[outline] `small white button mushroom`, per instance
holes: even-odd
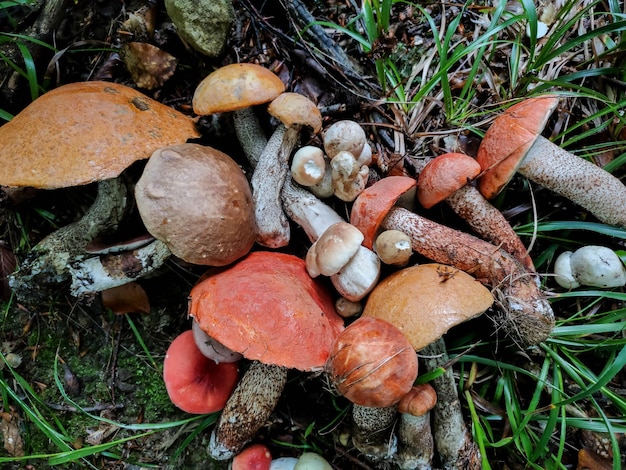
[[[566,289],[573,289],[579,287],[580,283],[573,276],[570,262],[573,251],[565,251],[559,255],[555,261],[554,268],[555,281],[562,287]]]
[[[374,250],[377,254],[383,263],[395,266],[405,266],[408,262],[413,252],[410,237],[402,231],[396,230],[385,230],[376,239],[374,246]]]
[[[283,457],[272,460],[270,464],[269,470],[293,470],[298,461],[298,459],[294,457]]]
[[[347,202],[353,201],[365,188],[369,175],[369,169],[366,165],[361,166],[352,153],[345,151],[341,151],[331,159],[331,170],[332,186],[334,194],[340,199]]]
[[[367,142],[365,132],[359,124],[350,120],[342,120],[334,123],[325,131],[323,141],[324,149],[329,158],[332,159],[341,151],[348,151],[354,155],[359,156]]]
[[[332,470],[333,468],[325,459],[317,454],[310,452],[304,452],[300,457],[294,467],[294,470]]]
[[[573,276],[580,284],[595,287],[620,287],[626,285],[626,270],[621,260],[614,251],[606,247],[593,245],[589,245],[578,249],[570,256],[570,263]]]
[[[323,180],[325,172],[325,162],[323,150],[314,146],[304,146],[296,151],[292,158],[291,167],[291,175],[296,182],[303,186],[311,186],[319,184]]]
[[[326,276],[330,276],[339,272],[351,259],[357,252],[364,238],[363,234],[355,226],[343,221],[331,225],[310,248],[306,257],[306,266],[310,276],[315,277],[320,274]]]

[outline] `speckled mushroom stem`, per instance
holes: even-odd
[[[430,421],[431,421],[431,412],[425,414],[417,417],[407,413],[401,413],[398,425],[398,451],[394,459],[394,461],[399,468],[403,470],[431,470],[434,453],[434,444]]]
[[[257,117],[252,108],[244,108],[233,112],[233,120],[235,133],[245,155],[252,167],[255,168],[263,151],[267,144],[267,139],[264,133]]]
[[[508,253],[490,243],[466,233],[455,230],[427,219],[404,208],[394,207],[388,213],[382,224],[382,228],[399,230],[409,235],[414,250],[431,260],[454,266],[473,275],[483,283],[491,286],[502,308],[504,317],[500,323],[508,335],[523,347],[539,344],[549,336],[554,325],[554,314],[550,305],[540,288],[538,276],[528,271]]]
[[[531,272],[535,271],[534,263],[528,253],[527,249],[500,211],[485,199],[475,186],[468,184],[453,193],[446,201],[456,214],[463,218],[474,231],[483,238],[495,245],[500,247],[512,255],[527,269]]]
[[[36,245],[27,256],[17,272],[12,275],[9,282],[18,300],[25,302],[32,302],[38,299],[45,298],[50,289],[70,279],[68,268],[69,263],[85,255],[85,246],[99,234],[115,231],[124,216],[127,202],[127,189],[122,179],[118,178],[104,180],[99,182],[97,196],[92,205],[78,221],[61,228],[49,235]]]
[[[626,186],[616,177],[591,162],[570,153],[540,136],[536,140],[517,170],[521,174],[559,194],[569,199],[592,213],[602,222],[626,228]]]
[[[93,295],[98,292],[128,283],[155,271],[171,256],[171,252],[165,243],[156,240],[138,249],[124,251],[120,253],[102,255],[72,262],[67,266],[72,279],[70,291],[73,296],[80,298]]]
[[[278,248],[288,245],[290,238],[290,229],[288,220],[281,203],[281,190],[289,172],[289,157],[298,140],[299,126],[287,128],[284,124],[279,124],[260,156],[251,181],[257,226],[257,243],[270,248]]]
[[[391,462],[397,450],[397,439],[393,431],[396,418],[397,406],[393,406],[381,408],[368,407],[354,404],[352,410],[352,441],[355,447],[369,460],[374,463],[381,464],[385,462]]]
[[[433,410],[433,431],[435,446],[443,468],[452,470],[457,469],[479,470],[482,466],[480,451],[474,442],[464,422],[457,387],[452,370],[448,367],[445,373],[432,381],[432,385],[437,393],[437,403]],[[444,340],[440,338],[430,345],[424,348],[420,352],[421,359],[427,371],[432,371],[445,366],[449,360]]]
[[[208,450],[211,457],[217,460],[227,460],[232,458],[257,434],[259,429],[265,424],[276,406],[281,395],[287,380],[288,368],[265,364],[255,361],[249,367],[228,400],[212,433]]]

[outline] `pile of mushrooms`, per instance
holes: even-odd
[[[231,113],[246,162],[238,162],[218,149],[186,141],[199,137],[193,120],[124,86],[99,82],[67,85],[45,95],[0,129],[0,184],[51,189],[100,181],[97,199],[81,220],[50,235],[37,246],[10,280],[20,300],[32,296],[33,286],[71,281],[71,293],[87,297],[155,271],[171,255],[193,264],[213,267],[190,291],[190,328],[172,342],[164,362],[164,382],[173,403],[188,413],[222,412],[210,440],[209,454],[220,461],[235,458],[253,440],[276,406],[291,370],[326,375],[336,392],[352,402],[353,443],[371,462],[397,465],[401,468],[429,468],[435,461],[448,468],[480,468],[480,454],[465,426],[451,368],[430,384],[415,385],[419,364],[428,371],[445,366],[447,357],[443,337],[449,330],[486,312],[507,336],[522,347],[533,347],[550,336],[555,318],[526,248],[503,216],[487,201],[498,193],[516,171],[573,200],[605,223],[625,226],[626,190],[618,179],[538,136],[559,99],[554,94],[514,105],[491,125],[475,158],[451,153],[434,158],[416,178],[390,175],[375,182],[369,181],[372,151],[362,126],[344,119],[324,127],[318,105],[301,94],[289,92],[279,77],[261,65],[233,64],[217,69],[199,84],[192,101],[196,115]],[[601,281],[589,281],[589,268],[580,267],[590,249],[564,253],[555,266],[556,281],[564,287],[625,285],[626,271],[614,252],[594,251],[604,265],[614,264],[616,271],[599,273]],[[123,221],[127,200],[133,195],[148,236],[116,253],[88,253],[87,245],[101,233],[114,230]],[[446,227],[419,214],[444,200],[477,235]],[[290,245],[292,225],[298,225],[308,238],[307,254],[301,258],[275,250]],[[131,192],[120,174],[138,159],[148,159]],[[267,448],[251,446],[246,454],[270,463]],[[261,128],[260,117],[275,127],[269,138]],[[410,262],[420,256],[431,262],[418,265]],[[345,207],[345,218],[332,207]],[[88,103],[91,112],[76,112]]]

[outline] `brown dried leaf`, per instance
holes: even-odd
[[[177,61],[175,57],[153,45],[145,43],[132,42],[124,45],[120,51],[120,56],[138,87],[150,90],[162,86],[175,72]]]
[[[20,434],[20,419],[18,415],[12,412],[5,412],[1,414],[2,420],[0,423],[0,432],[3,437],[5,450],[12,456],[19,457],[24,455],[24,443]]]
[[[129,283],[106,290],[101,293],[102,297],[103,306],[108,309],[119,315],[130,313],[150,313],[150,303],[146,292],[139,284],[133,283]]]

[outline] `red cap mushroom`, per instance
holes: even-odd
[[[170,344],[165,357],[163,369],[163,375],[165,384],[169,397],[176,406],[186,412],[200,414],[216,412],[222,409],[235,386],[239,377],[238,367],[237,363],[224,363],[218,364],[203,355],[197,347],[195,343],[192,331],[188,330],[181,334]]]
[[[586,160],[570,153],[554,144],[540,135],[544,128],[549,117],[558,105],[559,97],[555,95],[546,95],[524,100],[512,106],[498,117],[494,121],[486,133],[478,149],[477,158],[484,172],[478,183],[478,188],[489,200],[499,193],[516,172],[567,198],[589,211],[602,222],[626,227],[626,187],[620,180],[601,168]]]
[[[272,457],[268,448],[262,444],[254,444],[247,447],[236,456],[232,460],[231,470],[269,470],[272,462]]]

